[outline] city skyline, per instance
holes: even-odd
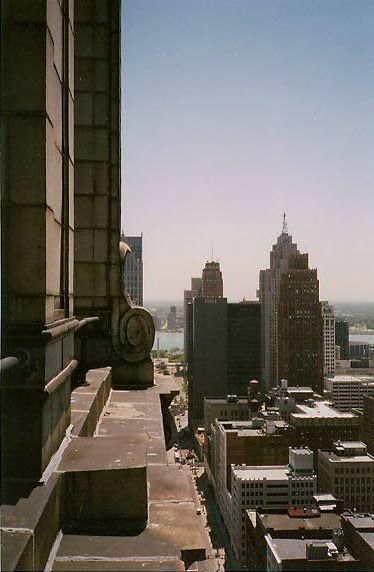
[[[211,256],[211,241],[225,277],[224,291],[229,300],[254,299],[258,285],[258,271],[268,265],[268,253],[281,229],[282,215],[285,210],[291,233],[303,252],[309,252],[311,267],[318,269],[322,300],[341,301],[373,301],[374,271],[367,263],[374,241],[370,228],[374,209],[373,177],[374,121],[371,99],[374,87],[372,68],[374,4],[369,2],[202,2],[176,3],[162,0],[152,3],[140,1],[123,4],[123,35],[122,120],[125,127],[122,143],[123,228],[127,234],[144,233],[145,300],[181,300],[186,285]]]

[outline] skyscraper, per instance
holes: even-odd
[[[348,360],[350,356],[349,355],[349,322],[342,320],[335,320],[335,341],[336,345],[340,347],[340,360]]]
[[[203,297],[223,297],[223,286],[222,273],[220,269],[220,263],[213,261],[207,261],[202,273],[202,291],[201,293]]]
[[[277,312],[279,300],[279,287],[282,274],[287,271],[289,262],[290,255],[299,253],[296,244],[292,242],[292,237],[288,232],[285,215],[284,214],[282,233],[278,236],[276,244],[272,248],[270,255],[270,268],[260,271],[258,296],[262,307],[262,349],[263,371],[263,378],[267,389],[276,385],[278,381],[277,360]]]
[[[288,265],[288,270],[281,275],[279,287],[279,298],[277,323],[278,333],[278,372],[279,378],[286,378],[291,386],[309,386],[319,393],[323,392],[323,328],[321,306],[319,299],[319,283],[316,269],[309,269],[308,262],[308,254],[297,254],[289,256]]]
[[[121,240],[127,244],[130,247],[131,251],[126,257],[124,267],[124,281],[125,287],[133,303],[138,306],[143,306],[143,269],[142,246],[142,234],[139,236],[125,236],[122,232]]]
[[[261,304],[257,302],[244,301],[239,303],[228,303],[227,308],[228,317],[227,322],[228,331],[227,336],[227,373],[228,393],[239,395],[246,395],[248,390],[248,383],[250,379],[255,379],[259,381],[262,379],[261,340]]]
[[[324,373],[327,377],[335,374],[335,326],[334,307],[324,300],[321,304],[322,311],[323,327],[324,351]]]
[[[197,297],[188,306],[189,334],[188,347],[189,409],[189,417],[191,421],[202,419],[204,414],[204,397],[224,397],[228,394],[247,395],[249,381],[255,378],[259,379],[261,375],[261,305],[257,302],[227,303],[227,298]]]
[[[184,290],[184,346],[185,362],[188,363],[188,323],[189,325],[188,316],[188,304],[192,302],[193,298],[201,295],[202,279],[201,277],[191,277],[191,290]]]

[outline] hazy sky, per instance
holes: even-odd
[[[301,251],[308,251],[311,265],[318,268],[321,298],[336,301],[374,301],[374,0],[225,1],[221,0],[124,0],[122,35],[122,185],[122,225],[127,234],[144,234],[144,300],[178,300],[189,285],[191,276],[200,276],[214,241],[214,257],[220,261],[224,279],[224,293],[230,300],[255,299],[259,270],[269,265],[269,251],[281,229],[283,210],[287,213],[289,228]]]

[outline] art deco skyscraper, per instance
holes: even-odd
[[[286,378],[290,386],[309,386],[319,393],[323,392],[323,324],[321,306],[319,299],[319,283],[316,269],[309,269],[308,262],[308,254],[297,254],[289,256],[288,263],[288,270],[281,275],[279,287],[279,299],[277,320],[278,340],[278,372],[279,378]]]
[[[276,385],[278,381],[277,360],[277,312],[279,300],[279,290],[280,280],[283,273],[288,270],[289,258],[291,255],[299,253],[296,244],[292,242],[292,237],[288,232],[286,220],[284,214],[282,233],[278,236],[276,244],[272,248],[270,255],[270,268],[260,271],[258,296],[262,306],[262,342],[263,376],[266,390]]]
[[[207,261],[204,269],[202,275],[202,297],[223,297],[223,284],[222,273],[220,269],[220,263],[213,261]]]

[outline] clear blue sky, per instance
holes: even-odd
[[[336,301],[374,301],[374,0],[225,1],[221,0],[123,0],[122,55],[122,194],[122,226],[127,234],[144,234],[145,300],[180,300],[193,275],[200,275],[214,240],[214,257],[219,259],[224,278],[224,292],[232,301],[255,298],[259,270],[269,265],[269,251],[281,229],[283,210],[287,215],[290,230],[301,251],[308,251],[311,265],[318,268],[321,298]]]

